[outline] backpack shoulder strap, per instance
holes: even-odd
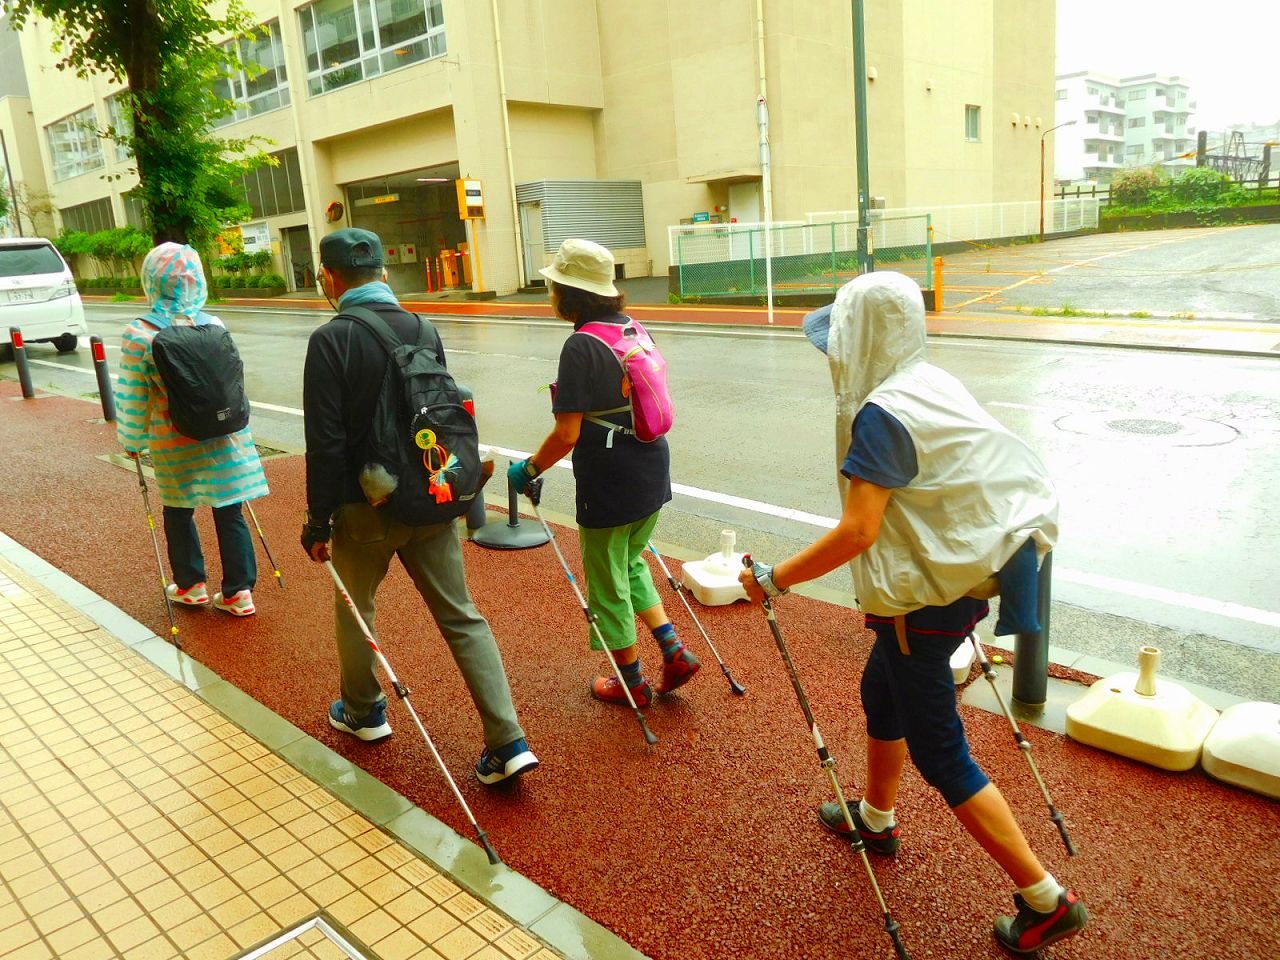
[[[374,335],[388,355],[393,354],[397,347],[401,346],[402,342],[391,328],[375,311],[363,306],[352,306],[343,310],[339,315],[355,321]]]

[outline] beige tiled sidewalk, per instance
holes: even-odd
[[[433,867],[415,851],[242,729],[191,690],[0,554],[0,957],[4,960],[155,960],[178,957],[219,960],[242,956],[287,957],[345,958],[349,955],[317,927],[286,943],[269,946],[283,930],[318,916],[365,956],[391,960],[551,960],[564,955]],[[605,952],[618,957],[630,952],[620,940]]]

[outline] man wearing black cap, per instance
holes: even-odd
[[[518,722],[500,653],[488,624],[474,606],[466,586],[461,549],[453,522],[411,527],[371,505],[359,480],[362,467],[368,460],[367,440],[388,362],[388,353],[372,332],[343,311],[362,307],[376,314],[402,342],[418,343],[421,331],[443,367],[446,358],[438,333],[430,323],[403,309],[387,284],[381,240],[369,230],[344,228],[320,240],[321,282],[326,297],[340,313],[310,335],[304,371],[304,400],[308,512],[301,543],[314,561],[332,560],[354,604],[373,629],[375,593],[394,555],[399,557],[428,606],[469,689],[483,724],[485,747],[475,768],[476,777],[488,785],[531,771],[539,765]],[[341,697],[329,707],[330,726],[368,742],[390,736],[385,696],[375,674],[375,655],[341,597],[335,597],[337,646],[341,667]]]

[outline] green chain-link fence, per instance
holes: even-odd
[[[857,246],[858,224],[854,221],[805,224],[780,224],[770,227],[767,245],[764,226],[726,224],[676,228],[673,232],[673,261],[677,267],[680,297],[744,296],[767,296],[766,248],[772,250],[772,279],[774,294],[832,292],[860,273]],[[892,269],[911,275],[923,289],[933,289],[932,235],[929,215],[873,219],[869,229],[869,246],[875,269]]]

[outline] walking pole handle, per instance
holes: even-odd
[[[526,487],[526,494],[534,506],[540,506],[543,478],[540,477],[530,480]]]

